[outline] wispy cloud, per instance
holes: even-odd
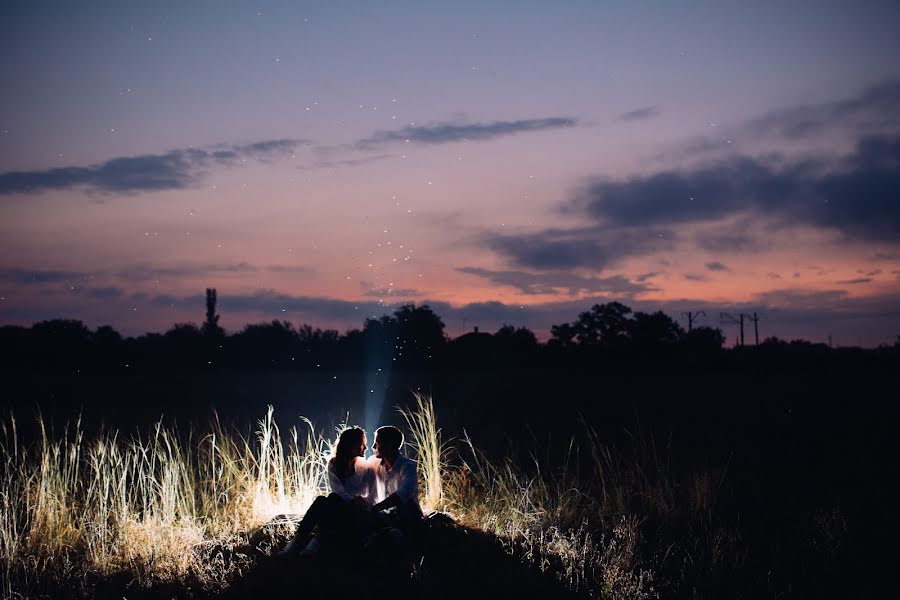
[[[0,268],[0,281],[19,285],[68,283],[85,279],[91,274],[85,272],[64,270],[49,270],[14,268]]]
[[[129,281],[141,281],[190,277],[202,275],[237,273],[249,273],[258,272],[258,268],[245,262],[231,264],[183,264],[171,266],[139,265],[130,266],[116,271],[114,276]]]
[[[634,277],[634,281],[643,282],[660,275],[660,272],[647,272],[649,273],[640,274]]]
[[[731,269],[726,265],[720,262],[716,261],[712,261],[705,264],[706,269],[710,271],[730,271]]]
[[[335,169],[345,167],[353,167],[380,161],[391,158],[395,155],[385,153],[372,156],[350,159],[340,159],[334,160],[326,158],[322,158],[309,164],[296,167],[300,170],[329,169]],[[326,153],[333,150],[333,148],[323,147],[320,150]]]
[[[296,275],[305,275],[313,273],[314,269],[306,266],[298,265],[272,265],[265,267],[265,270],[271,272],[276,273]]]
[[[892,80],[870,86],[853,96],[829,102],[794,106],[773,111],[761,116],[750,120],[741,126],[741,131],[754,135],[791,139],[797,139],[813,137],[833,128],[850,128],[858,133],[867,134],[877,133],[900,126],[900,80]]]
[[[813,310],[840,310],[846,307],[847,294],[846,290],[837,289],[823,290],[811,290],[799,288],[785,288],[783,289],[773,290],[757,294],[756,299],[763,307],[802,311]]]
[[[319,318],[329,320],[344,320],[361,324],[366,317],[383,314],[385,310],[382,304],[376,301],[359,302],[323,297],[299,296],[281,293],[273,290],[258,290],[249,294],[219,294],[219,305],[222,312],[231,311],[239,313],[249,312],[276,315],[287,313],[301,314],[307,318]],[[199,294],[190,299],[198,305],[202,302]]]
[[[743,218],[735,222],[728,222],[707,228],[694,234],[694,241],[701,249],[718,254],[743,254],[763,251],[771,247],[773,240],[765,236],[754,235],[749,231],[752,224],[752,218]]]
[[[680,157],[720,155],[723,151],[730,153],[747,141],[777,144],[815,139],[837,131],[855,136],[882,135],[900,131],[900,80],[889,80],[870,86],[851,96],[827,102],[804,104],[776,109],[733,125],[718,125],[715,129],[717,135],[705,135],[694,137],[676,145],[676,147],[663,153],[659,158],[670,156]]]
[[[151,154],[114,158],[97,165],[63,167],[41,170],[0,173],[0,195],[78,188],[105,193],[133,193],[182,189],[190,187],[198,182],[209,168],[234,166],[247,159],[265,161],[292,154],[299,145],[309,144],[307,140],[293,139],[276,139],[237,145],[217,145],[204,148],[191,148],[174,150],[161,154]]]
[[[265,272],[287,275],[307,275],[313,273],[314,269],[300,265],[272,265],[260,267],[244,262],[237,263],[185,263],[170,265],[137,264],[115,269],[99,269],[88,271],[32,269],[14,267],[0,268],[0,281],[20,285],[43,285],[53,284],[82,285],[86,282],[101,280],[105,281],[116,280],[131,283],[149,281],[178,279],[236,274],[235,275]]]
[[[635,121],[647,119],[659,115],[660,113],[659,109],[655,106],[649,106],[622,113],[624,114],[619,115],[618,119],[624,121]]]
[[[125,292],[122,288],[113,286],[104,286],[102,287],[94,287],[84,288],[78,291],[82,291],[90,297],[94,299],[107,300],[117,299],[125,296]]]
[[[841,285],[853,285],[869,283],[874,280],[870,277],[862,277],[858,278],[852,278],[852,279],[836,281],[835,283]]]
[[[367,297],[390,298],[410,298],[422,296],[420,291],[410,288],[395,288],[389,287],[387,288],[372,288],[364,291],[363,295]]]
[[[608,293],[630,298],[637,294],[657,289],[647,284],[634,282],[622,276],[602,277],[586,277],[564,271],[558,271],[542,273],[533,273],[518,271],[497,271],[473,267],[457,268],[461,272],[484,278],[495,284],[513,287],[528,295],[558,295],[560,290],[566,290],[569,295],[573,296],[586,293]]]
[[[515,134],[571,127],[577,125],[577,120],[570,117],[551,117],[547,118],[508,121],[497,121],[480,123],[440,122],[424,125],[410,125],[396,130],[380,130],[358,142],[357,147],[363,149],[394,142],[407,142],[432,145],[466,141],[484,141]]]

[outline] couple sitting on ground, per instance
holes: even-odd
[[[319,538],[312,536],[317,527],[320,535],[327,534],[349,547],[376,539],[379,533],[383,532],[415,538],[422,523],[422,512],[418,502],[418,476],[415,463],[402,454],[403,434],[397,427],[385,426],[377,429],[373,448],[374,454],[368,460],[364,459],[367,443],[365,431],[359,427],[348,427],[341,432],[327,471],[330,495],[317,497],[299,524],[295,535],[280,554],[284,555],[299,552],[305,555],[317,554],[320,543]]]

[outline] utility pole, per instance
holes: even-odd
[[[693,323],[694,319],[701,316],[706,316],[706,313],[704,311],[700,311],[692,312],[689,311],[685,313],[681,313],[682,315],[687,317],[688,321],[688,333],[692,332]]]
[[[750,319],[754,322],[755,345],[758,346],[759,344],[758,326],[759,318],[755,311]]]
[[[744,345],[744,314],[742,313],[735,317],[729,314],[725,313],[720,313],[720,318],[723,322],[728,323],[735,324],[739,325],[740,329],[740,346],[743,347]]]

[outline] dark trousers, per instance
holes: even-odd
[[[299,524],[295,534],[295,540],[300,542],[309,537],[317,527],[320,533],[327,532],[343,535],[352,535],[356,529],[354,510],[350,502],[346,501],[336,494],[332,493],[327,496],[318,496],[308,510]]]
[[[396,528],[413,541],[417,541],[424,526],[421,511],[412,503],[404,503],[389,511],[378,513],[370,512],[352,502],[346,501],[336,494],[332,493],[327,496],[318,496],[309,508],[298,526],[294,538],[298,545],[304,544],[317,529],[319,536],[323,534],[349,548],[369,534],[390,528]]]
[[[413,502],[406,502],[399,505],[387,513],[391,525],[399,529],[405,534],[413,538],[418,537],[421,529],[424,525],[422,512]]]

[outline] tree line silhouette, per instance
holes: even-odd
[[[366,319],[362,327],[341,332],[280,320],[250,324],[229,335],[219,324],[216,290],[207,288],[205,321],[199,326],[194,323],[177,323],[164,333],[149,333],[135,337],[124,337],[108,324],[92,330],[79,320],[57,319],[35,323],[30,327],[0,326],[0,352],[5,367],[136,369],[160,367],[190,369],[255,368],[303,370],[325,368],[369,368],[375,365],[397,369],[429,370],[442,368],[569,367],[595,368],[607,365],[689,363],[711,364],[732,360],[734,356],[764,358],[769,362],[824,359],[830,355],[867,357],[898,354],[900,343],[875,350],[845,349],[834,350],[825,345],[796,340],[789,342],[770,337],[757,347],[725,349],[725,335],[717,328],[698,326],[686,331],[673,319],[661,311],[650,313],[635,311],[618,301],[594,305],[571,322],[552,325],[550,338],[542,343],[529,328],[504,325],[492,334],[475,330],[452,339],[447,336],[443,320],[427,305],[403,304],[390,315]]]

